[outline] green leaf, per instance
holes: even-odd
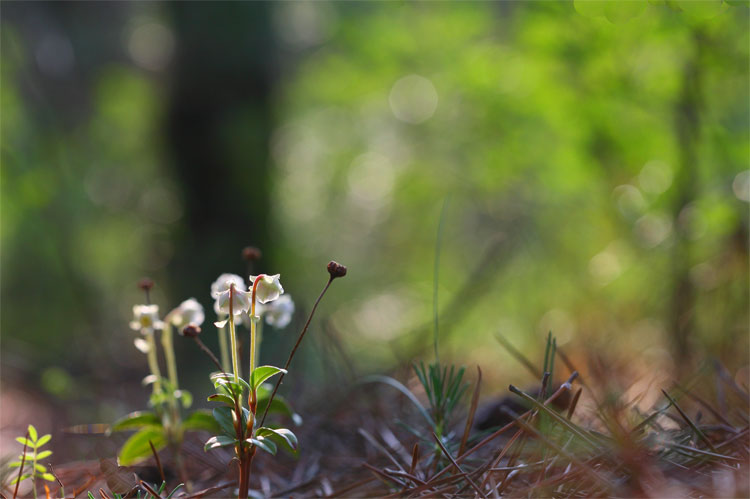
[[[37,462],[34,466],[35,470],[41,473],[46,473],[47,471],[46,467],[38,463]]]
[[[51,440],[51,435],[49,434],[45,434],[37,440],[36,444],[36,448],[38,448],[44,445],[49,441]]]
[[[191,407],[193,400],[192,394],[188,391],[184,390],[179,390],[174,393],[181,401],[184,409],[187,409]]]
[[[150,440],[157,451],[165,447],[167,443],[162,427],[155,427],[151,426],[142,429],[133,435],[123,444],[118,457],[122,466],[129,466],[153,454],[149,442]]]
[[[256,437],[261,436],[269,438],[275,442],[279,443],[293,453],[295,453],[298,449],[298,441],[296,435],[286,428],[280,428],[276,429],[265,427],[261,427],[256,432]]]
[[[221,435],[212,437],[205,443],[204,448],[204,452],[215,448],[236,445],[236,439]]]
[[[8,464],[8,467],[11,468],[16,468],[21,466],[21,462],[20,461],[16,461]]]
[[[53,482],[56,481],[55,476],[50,473],[43,473],[42,476],[43,479],[49,481]]]
[[[421,404],[414,394],[407,389],[403,384],[391,377],[379,375],[370,375],[372,376],[367,376],[361,379],[360,383],[370,383],[377,382],[386,384],[398,390],[411,401],[431,427],[435,427],[435,424],[432,418]],[[423,378],[420,375],[420,380]]]
[[[53,452],[49,450],[45,450],[36,454],[36,459],[39,460],[49,457],[52,453]]]
[[[275,443],[266,437],[260,436],[256,438],[250,438],[246,439],[246,441],[271,454],[276,455],[277,451],[277,447]]]
[[[147,427],[160,427],[162,424],[160,419],[155,413],[148,411],[137,411],[129,414],[118,420],[111,426],[110,431],[111,432],[135,429]]]
[[[24,437],[16,437],[16,441],[23,445],[33,448],[33,443]]]
[[[36,442],[38,438],[37,430],[36,429],[33,425],[29,424],[27,429],[29,437],[32,442]]]
[[[233,375],[228,373],[214,373],[209,377],[214,383],[216,387],[219,384],[224,384],[229,383],[233,385],[237,385],[238,384],[250,390],[250,385],[242,378],[238,376],[236,383]]]
[[[217,433],[221,431],[221,428],[217,422],[209,411],[197,410],[191,414],[183,421],[182,425],[185,430],[205,430],[213,433]]]
[[[166,498],[166,499],[170,499],[178,490],[184,486],[184,483],[180,483],[172,490]]]
[[[258,401],[269,398],[272,392],[273,386],[269,383],[263,383],[256,388],[256,396]]]
[[[239,396],[240,391],[231,386],[228,382],[224,381],[219,382],[215,383],[215,387],[217,394],[224,395],[228,396],[230,399],[234,400],[235,396]]]
[[[167,495],[166,499],[171,499],[174,494],[182,487],[185,485],[182,483],[180,484],[179,484]]]
[[[236,430],[234,424],[234,411],[228,407],[219,407],[213,409],[213,417],[223,433],[233,439],[236,435]]]
[[[234,400],[230,396],[223,394],[215,394],[208,397],[207,400],[211,402],[215,402],[224,403],[230,407],[234,407]]]
[[[277,374],[282,373],[286,373],[287,371],[283,369],[277,367],[265,365],[267,366],[258,366],[253,372],[251,378],[251,385],[253,390],[257,389],[264,381]]]
[[[90,490],[88,493],[88,499],[95,499],[95,497]]]
[[[276,396],[272,401],[268,413],[272,413],[283,414],[291,418],[295,425],[299,427],[302,423],[302,419],[301,416],[292,410],[284,398],[280,396]],[[263,414],[268,403],[268,398],[258,400],[257,411],[258,414]]]
[[[31,478],[31,474],[24,474],[20,477],[16,477],[16,478],[12,480],[11,485],[15,484],[20,481],[23,481],[29,478]]]

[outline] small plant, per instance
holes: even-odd
[[[433,344],[435,360],[426,366],[423,361],[413,363],[412,367],[426,394],[430,406],[428,412],[413,394],[401,383],[391,377],[381,376],[372,376],[364,378],[365,382],[383,382],[401,391],[415,404],[427,422],[432,435],[424,435],[418,429],[405,425],[406,429],[420,438],[425,443],[432,446],[434,450],[433,456],[437,464],[443,452],[441,446],[445,445],[449,449],[456,446],[452,434],[447,431],[452,419],[454,411],[466,392],[469,385],[463,381],[465,367],[448,366],[441,363],[439,353],[439,324],[438,301],[439,265],[442,238],[446,211],[448,204],[447,198],[442,205],[436,240],[433,275]]]
[[[36,428],[30,424],[24,437],[17,437],[16,440],[24,446],[22,454],[14,461],[9,464],[10,468],[19,468],[18,475],[10,484],[15,485],[14,498],[16,497],[19,484],[25,480],[31,479],[33,492],[35,499],[37,495],[36,481],[39,479],[52,482],[56,481],[55,476],[48,472],[46,467],[38,462],[52,455],[51,450],[39,450],[51,440],[51,435],[47,434],[39,437]],[[29,471],[24,473],[24,470],[28,467]]]
[[[422,362],[413,364],[414,370],[427,395],[431,410],[434,425],[433,430],[438,437],[442,438],[445,434],[447,425],[450,421],[457,404],[461,401],[468,387],[468,383],[462,382],[465,369],[464,365],[457,369],[454,365],[444,366],[437,361],[426,366]]]
[[[134,319],[129,326],[140,334],[134,341],[136,348],[147,356],[150,373],[144,380],[144,385],[151,385],[152,393],[149,402],[154,411],[137,411],[129,414],[112,424],[110,432],[137,430],[122,446],[118,456],[122,465],[130,465],[148,457],[154,452],[168,446],[173,449],[177,467],[181,477],[185,478],[180,450],[185,432],[192,430],[216,431],[216,426],[209,412],[199,409],[183,417],[182,410],[188,409],[192,403],[191,393],[179,388],[178,375],[173,343],[173,329],[193,325],[200,325],[204,320],[203,307],[193,298],[184,301],[160,320],[158,305],[150,303],[149,293],[154,284],[146,278],[138,284],[145,294],[146,303],[133,306]],[[161,343],[167,367],[167,377],[162,376],[159,366],[156,336],[161,333]]]
[[[231,274],[222,274],[212,286],[212,297],[216,300],[214,308],[221,319],[215,323],[221,334],[227,324],[230,338],[231,373],[224,366],[199,340],[200,328],[190,327],[183,330],[183,335],[194,338],[203,351],[209,354],[220,371],[210,374],[216,393],[208,397],[209,401],[220,404],[212,413],[219,431],[205,443],[205,451],[221,447],[233,447],[237,459],[239,479],[238,497],[242,499],[248,496],[252,462],[258,448],[275,456],[279,446],[293,453],[297,453],[298,445],[297,437],[290,429],[274,426],[263,426],[268,412],[282,412],[292,414],[286,403],[275,395],[307,330],[320,301],[334,279],[346,275],[346,267],[331,261],[328,266],[329,280],[317,300],[292,350],[284,368],[269,365],[257,366],[260,338],[259,325],[262,314],[266,314],[266,321],[271,324],[285,325],[289,322],[294,303],[282,296],[284,292],[278,275],[260,274],[249,278],[250,284],[247,289],[241,277]],[[248,380],[241,378],[236,325],[249,323],[250,335],[250,347]],[[278,375],[273,391],[266,380]]]
[[[133,496],[132,492],[127,494],[114,493],[113,495],[114,499],[123,499],[127,497],[134,497],[138,499],[160,499],[165,496],[162,495],[166,488],[166,482],[163,481],[158,489],[155,489],[145,482],[141,481],[138,486],[136,495]],[[185,484],[180,483],[167,495],[165,499],[171,499]],[[87,496],[88,499],[97,499],[91,491],[88,491]],[[100,488],[100,496],[105,499],[108,497],[104,491]]]

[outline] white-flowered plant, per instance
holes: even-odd
[[[160,320],[158,315],[159,311],[158,305],[152,304],[147,305],[137,305],[133,306],[133,312],[134,318],[130,323],[131,329],[139,331],[143,334],[152,334],[156,330],[162,329],[164,327],[164,323]]]
[[[163,320],[159,316],[159,306],[154,304],[138,305],[133,307],[134,320],[129,323],[131,328],[141,333],[134,341],[136,348],[147,356],[150,374],[144,379],[144,383],[151,383],[153,392],[149,401],[154,411],[137,411],[123,417],[112,425],[110,431],[139,430],[124,442],[118,456],[121,464],[130,465],[152,455],[151,443],[157,451],[166,446],[170,446],[175,454],[178,467],[183,466],[179,452],[185,431],[202,429],[215,432],[217,427],[208,414],[202,410],[195,411],[183,418],[180,402],[185,410],[191,405],[191,393],[179,389],[173,341],[174,327],[180,331],[187,325],[199,326],[205,319],[204,308],[195,298],[190,298],[171,311]],[[163,377],[159,365],[156,332],[161,332],[161,342],[167,368],[167,377]]]
[[[223,273],[211,284],[211,296],[214,300],[214,311],[219,322],[223,321],[228,316],[228,302],[224,302],[225,310],[222,310],[219,299],[222,294],[228,292],[232,284],[235,290],[244,292],[247,289],[243,278],[238,275],[229,273]],[[222,367],[226,372],[231,369],[230,364],[229,349],[226,329],[223,324],[218,327],[218,334],[221,362]],[[247,312],[235,318],[237,323],[244,323],[243,317]]]
[[[204,307],[194,298],[189,299],[184,301],[168,315],[169,322],[180,331],[189,324],[193,324],[197,326],[202,325],[205,319]]]
[[[159,307],[149,302],[149,292],[154,283],[148,279],[142,279],[138,286],[146,293],[146,304],[133,307],[134,317],[129,326],[141,333],[136,340],[136,347],[147,356],[151,373],[144,381],[152,384],[154,391],[150,400],[151,410],[133,412],[111,425],[110,431],[138,430],[121,447],[118,457],[121,465],[132,465],[169,445],[180,475],[185,475],[180,450],[186,430],[208,430],[214,435],[205,444],[206,450],[222,447],[233,447],[239,467],[238,480],[238,498],[248,498],[251,464],[258,449],[275,454],[280,446],[293,453],[297,451],[297,438],[291,430],[274,425],[264,426],[266,415],[283,414],[297,425],[301,424],[300,416],[294,413],[282,396],[276,396],[282,380],[324,294],[334,279],[346,275],[346,267],[331,261],[327,267],[330,278],[315,303],[283,368],[267,365],[257,366],[257,347],[261,341],[263,320],[273,327],[282,328],[290,324],[295,308],[294,300],[284,293],[279,274],[250,276],[248,284],[237,274],[222,274],[211,286],[211,295],[218,320],[214,323],[220,330],[220,343],[225,361],[221,362],[199,338],[205,317],[203,306],[194,298],[187,299],[163,318],[159,318]],[[184,337],[192,339],[211,359],[218,368],[210,377],[216,391],[208,400],[220,404],[211,414],[202,410],[185,413],[191,402],[190,394],[179,389],[174,348],[172,341],[175,329]],[[242,378],[239,367],[240,355],[235,326],[240,323],[249,329],[250,357],[246,380]],[[156,339],[159,332],[168,375],[161,377]],[[231,336],[231,350],[221,338],[228,332]],[[275,386],[268,382],[273,376],[277,376]]]
[[[269,406],[272,397],[271,390],[263,383],[274,375],[286,373],[285,369],[272,366],[256,366],[257,353],[256,344],[260,342],[261,329],[258,324],[261,315],[265,315],[267,322],[281,328],[290,322],[294,307],[292,300],[284,295],[279,274],[250,276],[251,285],[247,288],[231,274],[224,274],[212,285],[212,297],[216,300],[215,307],[220,319],[215,324],[221,331],[227,323],[231,342],[232,374],[216,373],[212,377],[217,393],[208,399],[225,405],[214,410],[214,418],[223,431],[206,442],[206,449],[233,445],[240,467],[240,497],[246,497],[250,463],[258,448],[275,455],[278,444],[294,452],[297,445],[297,438],[289,429],[262,427],[257,420],[258,409],[262,411]],[[235,326],[241,323],[250,327],[250,363],[247,381],[241,378],[239,371],[236,333]],[[291,413],[282,400],[276,399],[277,407],[283,407],[286,412]],[[243,397],[243,390],[247,391],[247,398]],[[247,408],[243,407],[247,399]]]

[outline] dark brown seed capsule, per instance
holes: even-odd
[[[154,281],[149,278],[141,278],[138,283],[138,287],[142,290],[147,292],[148,291],[152,289],[154,285]]]
[[[258,260],[262,257],[262,253],[260,249],[256,247],[249,246],[242,249],[242,258],[247,261],[254,261]]]
[[[339,277],[344,277],[347,273],[347,267],[338,263],[334,261],[332,261],[327,264],[327,269],[332,279]]]
[[[196,325],[191,323],[186,326],[181,330],[180,334],[186,337],[193,338],[199,336],[201,332],[201,328]]]

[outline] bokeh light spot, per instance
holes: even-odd
[[[419,124],[431,118],[437,109],[438,101],[438,94],[432,82],[428,79],[418,75],[412,74],[399,79],[392,87],[389,98],[391,109],[396,118],[402,121],[413,124]]]
[[[653,160],[646,163],[642,169],[638,177],[639,183],[643,191],[657,195],[663,193],[671,186],[673,178],[673,174],[669,165],[661,161]]]
[[[149,21],[136,26],[132,31],[128,41],[128,51],[132,59],[140,66],[148,70],[157,71],[163,69],[168,64],[172,57],[175,46],[175,40],[172,31],[167,27],[159,22]]]
[[[734,193],[737,198],[741,200],[746,202],[750,202],[750,170],[746,170],[741,172],[736,175],[732,184],[732,188]]]

